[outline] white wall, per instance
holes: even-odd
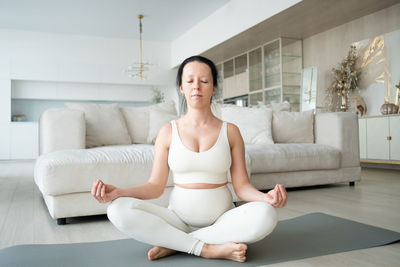
[[[144,60],[158,64],[149,72],[147,81],[134,80],[128,77],[123,71],[132,61],[138,61],[139,55],[138,40],[117,39],[44,33],[0,29],[0,74],[1,78],[8,77],[12,80],[22,80],[68,82],[85,83],[122,84],[136,85],[138,87],[155,85],[170,86],[174,82],[170,67],[170,44],[166,42],[157,42],[143,41],[143,54]]]
[[[180,64],[186,58],[190,56],[199,54],[219,44],[261,22],[301,1],[302,0],[282,0],[278,1],[256,0],[231,0],[185,33],[172,42],[171,47],[171,66],[174,67]]]
[[[152,94],[151,87],[156,87],[163,91],[166,99],[178,100],[174,84],[176,71],[170,68],[170,43],[164,42],[143,42],[143,60],[158,64],[148,73],[146,82],[129,78],[123,71],[132,61],[139,61],[139,40],[101,38],[97,37],[67,35],[0,29],[0,159],[18,159],[35,158],[38,154],[38,114],[29,117],[30,122],[11,123],[12,99],[24,99],[24,114],[36,113],[53,101],[55,105],[62,105],[63,100],[126,101],[147,103],[151,101]],[[37,108],[38,100],[47,100],[40,103],[41,107]]]

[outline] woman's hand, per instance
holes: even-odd
[[[100,203],[104,203],[109,202],[117,198],[118,198],[118,190],[119,189],[114,186],[108,184],[104,184],[100,179],[93,183],[92,190],[91,188],[91,193],[95,199],[96,198]]]
[[[287,201],[287,194],[286,190],[284,186],[280,184],[277,184],[274,189],[270,190],[269,192],[265,194],[267,198],[267,202],[273,206],[273,207],[280,208],[285,206]]]

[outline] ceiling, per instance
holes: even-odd
[[[303,1],[271,17],[247,30],[212,48],[202,54],[217,63],[234,57],[279,37],[290,37],[298,39],[303,39],[346,23],[388,7],[400,2],[400,0],[303,0]]]
[[[139,38],[138,14],[143,14],[143,39],[153,41],[172,41],[218,9],[230,1],[228,0],[0,0],[0,28],[78,35],[85,35],[112,38]]]
[[[67,0],[0,0],[0,28],[67,34],[95,36],[111,38],[121,38],[138,39],[139,34],[137,14],[143,14],[143,40],[171,42],[231,0]],[[220,62],[259,46],[280,36],[303,39],[380,10],[400,2],[400,0],[303,0],[297,4],[210,49],[202,54],[216,62]]]

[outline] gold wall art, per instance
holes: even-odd
[[[400,77],[400,29],[389,33],[353,43],[353,44],[357,49],[358,60],[357,58],[357,66],[359,66],[361,70],[361,74],[359,84],[360,94],[364,99],[368,110],[367,115],[380,115],[383,104],[389,104],[398,105],[398,94],[395,86]],[[391,110],[397,110],[396,108]]]

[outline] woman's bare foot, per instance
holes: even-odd
[[[227,259],[239,262],[244,262],[246,259],[246,254],[247,246],[248,245],[240,243],[229,242],[222,244],[204,244],[203,248],[201,252],[201,256],[205,258],[220,258]]]
[[[176,251],[171,249],[166,248],[158,246],[154,246],[153,248],[148,251],[148,259],[151,260],[149,261],[154,260],[171,255],[175,253],[176,253]]]

